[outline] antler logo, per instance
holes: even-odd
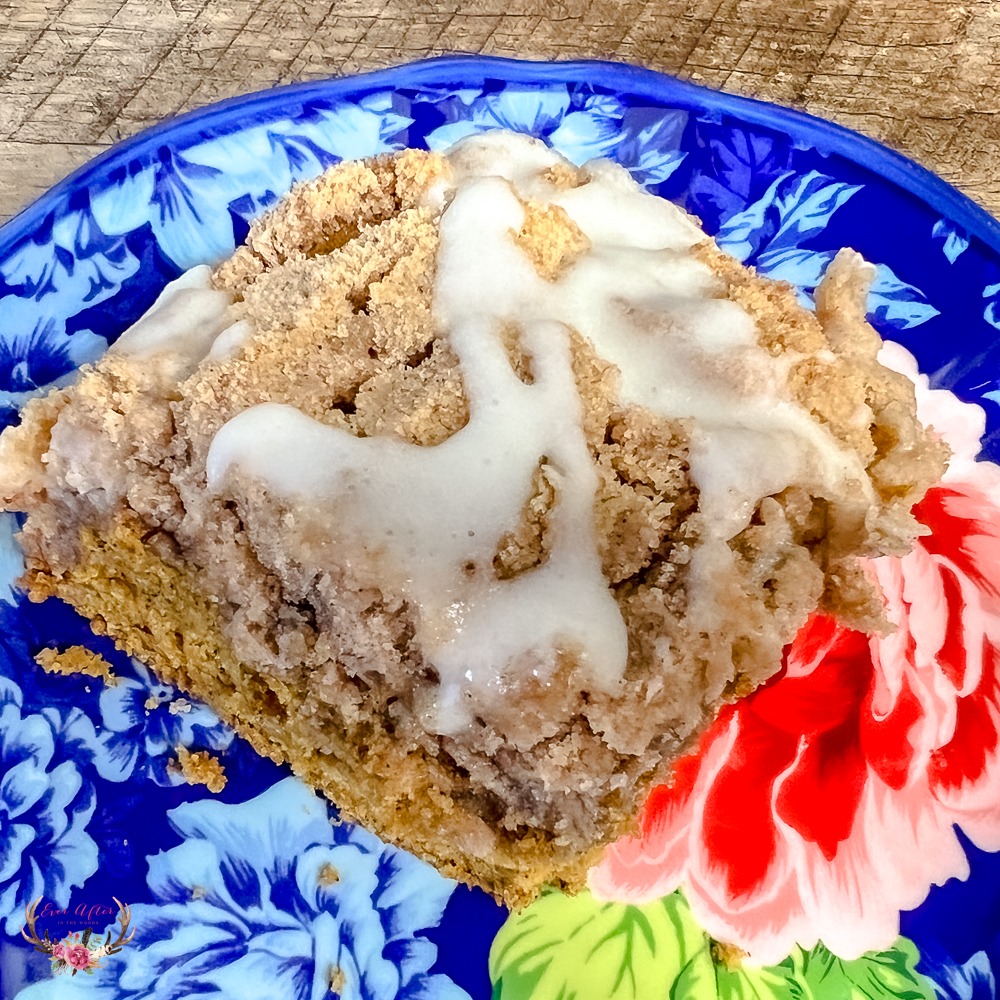
[[[131,916],[129,907],[112,896],[119,909],[120,930],[114,942],[110,930],[103,944],[93,937],[91,928],[70,934],[55,943],[51,940],[47,930],[41,940],[36,932],[37,908],[44,897],[39,897],[26,907],[26,924],[21,930],[22,937],[34,946],[35,950],[48,955],[52,962],[52,973],[61,974],[68,971],[74,976],[79,972],[93,973],[100,965],[100,960],[119,951],[132,940],[136,930],[128,933]]]

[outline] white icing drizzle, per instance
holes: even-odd
[[[212,267],[198,264],[167,285],[147,312],[121,335],[110,349],[111,353],[147,358],[157,356],[171,364],[172,373],[179,379],[191,373],[206,356],[218,357],[217,343],[228,336],[230,349],[234,339],[248,335],[252,327],[246,322],[235,323],[231,311],[233,299],[230,293],[214,288],[211,281]]]
[[[586,666],[595,685],[612,692],[623,677],[628,649],[623,621],[601,571],[593,514],[597,477],[582,429],[581,406],[571,367],[569,328],[575,329],[621,371],[623,399],[687,422],[692,437],[691,474],[700,491],[701,539],[691,569],[693,580],[726,571],[733,559],[725,543],[746,526],[759,500],[795,482],[833,486],[855,478],[859,489],[871,489],[857,460],[800,407],[788,400],[787,367],[758,345],[754,323],[742,308],[724,297],[721,282],[689,250],[705,236],[682,210],[642,192],[623,169],[606,162],[588,164],[589,183],[560,189],[541,175],[562,159],[539,142],[507,133],[489,133],[462,141],[449,154],[454,180],[431,198],[444,206],[434,300],[435,319],[460,361],[470,412],[469,424],[440,445],[422,448],[390,437],[361,439],[313,420],[291,407],[266,403],[239,414],[220,430],[209,449],[209,487],[224,491],[229,475],[250,476],[296,509],[325,511],[332,538],[351,540],[398,577],[404,596],[419,608],[418,640],[441,677],[441,691],[431,725],[446,733],[466,725],[470,692],[502,691],[511,671],[550,672],[559,653],[571,653]],[[511,237],[524,223],[524,197],[562,205],[593,246],[556,282],[544,281]],[[497,580],[491,566],[500,539],[517,525],[540,462],[557,491],[548,529],[549,554],[543,565],[507,580]],[[500,335],[508,322],[519,328],[535,381],[523,383],[512,369]],[[132,339],[159,345],[161,333],[134,335]],[[706,629],[711,628],[711,607],[700,611]],[[220,312],[211,339],[224,329]]]
[[[507,182],[487,176],[460,185],[442,219],[434,308],[461,365],[470,415],[468,424],[437,447],[419,447],[391,438],[360,439],[307,418],[294,408],[269,403],[243,412],[222,428],[211,445],[207,471],[210,485],[221,484],[234,465],[284,497],[322,498],[341,535],[362,537],[369,556],[382,557],[401,570],[403,591],[420,609],[420,646],[441,677],[441,693],[432,723],[440,733],[451,731],[467,721],[464,693],[498,686],[511,668],[552,670],[558,651],[572,653],[589,667],[596,685],[613,690],[624,671],[628,645],[621,615],[603,577],[592,520],[597,477],[582,430],[582,412],[571,365],[567,327],[539,318],[522,325],[522,346],[531,358],[533,382],[525,385],[512,368],[499,334],[501,321],[520,317],[519,299],[510,288],[533,289],[539,280],[530,262],[509,237],[523,222],[523,208]],[[509,580],[497,580],[491,567],[500,538],[517,526],[541,460],[559,496],[548,527],[549,557],[540,567]]]

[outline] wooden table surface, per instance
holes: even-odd
[[[681,0],[128,0],[0,0],[0,221],[4,221],[61,177],[112,143],[170,115],[233,95],[293,81],[353,73],[440,53],[461,51],[536,58],[603,57],[633,62],[730,91],[800,107],[884,141],[942,175],[994,213],[1000,215],[1000,3],[995,0]]]

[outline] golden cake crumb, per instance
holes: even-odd
[[[177,768],[184,779],[189,784],[201,784],[206,786],[210,792],[218,793],[223,790],[227,782],[225,774],[225,768],[217,758],[206,751],[191,751],[179,745],[174,748],[177,756]]]
[[[329,988],[331,993],[338,997],[342,994],[347,982],[345,974],[340,966],[335,966],[330,968],[329,977]]]
[[[744,961],[748,956],[747,952],[735,945],[719,941],[713,941],[711,945],[711,952],[714,962],[732,972],[738,971],[742,966]]]
[[[101,656],[82,646],[76,645],[62,650],[51,648],[44,648],[36,654],[35,660],[46,672],[67,675],[82,674],[103,680],[109,687],[118,683],[118,677],[114,674],[112,666]]]
[[[515,241],[530,258],[539,274],[548,281],[556,281],[590,245],[590,241],[565,210],[557,205],[544,205],[529,201],[524,205],[524,222],[520,231],[516,234]]]
[[[318,881],[321,886],[327,887],[336,884],[340,881],[340,876],[338,871],[335,866],[327,862],[320,869],[318,876]]]

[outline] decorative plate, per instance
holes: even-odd
[[[231,101],[163,124],[111,149],[0,229],[0,420],[11,424],[24,401],[96,357],[182,269],[230,254],[253,218],[291,186],[339,160],[410,146],[441,148],[471,132],[503,126],[542,137],[575,161],[612,156],[653,192],[684,204],[738,258],[810,295],[837,248],[852,245],[879,267],[870,302],[873,324],[917,358],[920,406],[956,452],[949,472],[918,509],[929,532],[908,557],[873,562],[896,631],[871,640],[823,617],[812,620],[792,646],[783,677],[724,713],[668,787],[655,790],[641,818],[641,834],[612,848],[580,897],[547,894],[516,916],[337,817],[335,809],[231,734],[206,706],[191,702],[118,652],[62,603],[31,604],[19,593],[15,516],[0,519],[0,992],[3,998],[183,998],[601,1000],[643,998],[993,997],[1000,947],[1000,696],[1000,471],[987,460],[1000,458],[1000,225],[942,181],[876,143],[802,114],[702,89],[637,68],[596,62],[542,64],[464,57],[438,59],[360,77],[296,86]],[[45,649],[92,648],[111,664],[114,677],[54,674],[37,665]],[[221,792],[182,782],[176,760],[186,752],[211,752],[226,770]]]

